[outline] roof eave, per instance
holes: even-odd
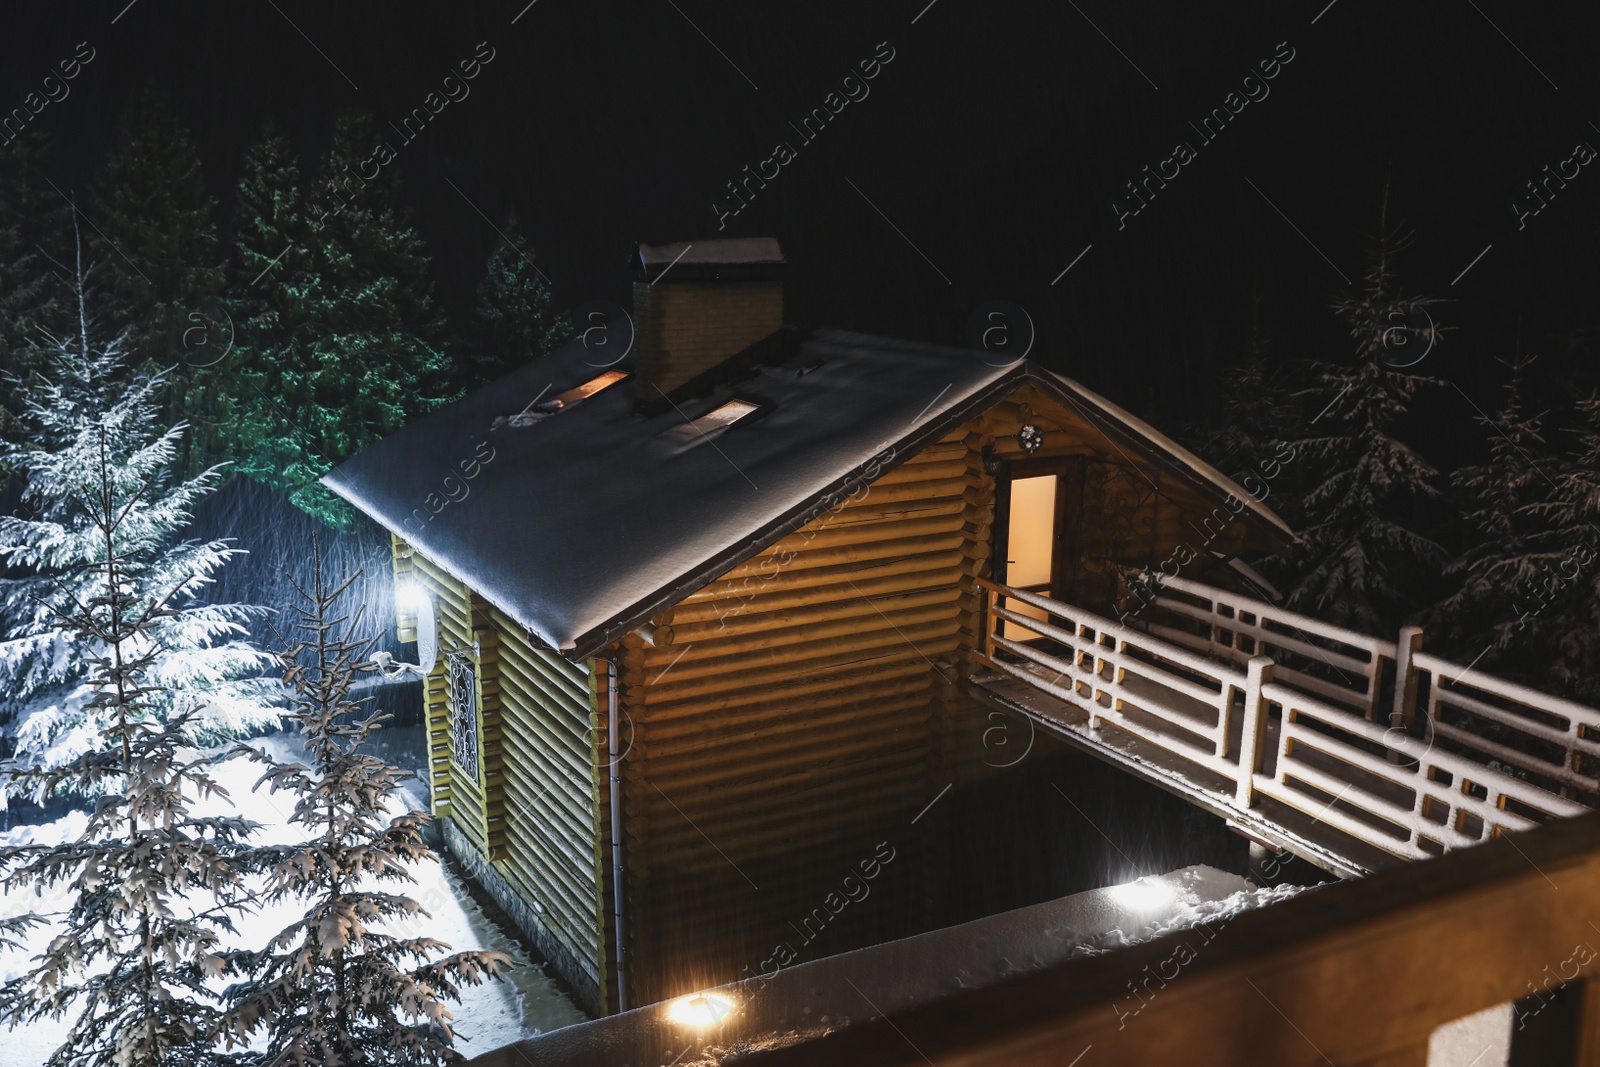
[[[500,610],[523,627],[533,647],[562,652],[548,636],[540,633],[514,606],[479,591],[470,578],[444,561],[428,556],[430,562],[494,607]],[[334,471],[319,478],[319,482],[403,543],[411,544],[398,526],[385,520],[377,509],[344,486],[330,479]]]
[[[1029,362],[1028,380],[1075,409],[1103,432],[1114,433],[1139,451],[1150,452],[1153,447],[1166,454],[1172,470],[1184,477],[1194,488],[1207,495],[1222,491],[1241,501],[1265,529],[1285,547],[1301,543],[1301,538],[1284,520],[1252,494],[1205,461],[1140,419],[1072,379]],[[1088,404],[1093,412],[1083,410],[1082,404]]]

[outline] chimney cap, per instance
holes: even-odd
[[[778,277],[786,262],[776,238],[752,238],[718,238],[653,245],[641,243],[637,246],[635,266],[644,281],[654,282],[670,271],[672,277],[685,279]]]

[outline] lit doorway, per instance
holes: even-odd
[[[1079,549],[1077,531],[1080,520],[1084,465],[1082,456],[1012,461],[1003,467],[997,480],[995,555],[996,577],[1003,585],[1070,602],[1075,593]],[[1006,620],[1000,635],[1015,641],[1037,641],[1043,638],[1023,625]],[[1008,607],[1018,614],[1045,621],[1049,617],[1044,610],[1012,600]]]

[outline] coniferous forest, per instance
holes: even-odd
[[[920,0],[887,11],[831,2],[765,14],[709,3],[644,12],[605,2],[603,17],[524,0],[500,8],[176,13],[120,0],[106,16],[28,14],[13,37],[0,128],[0,1067],[270,1067],[453,1062],[595,1014],[458,855],[432,815],[430,708],[447,684],[387,669],[411,647],[393,579],[411,550],[321,481],[341,462],[581,337],[591,307],[619,308],[642,291],[638,244],[776,236],[784,251],[784,322],[986,353],[981,309],[1004,304],[1037,365],[1074,378],[1202,459],[1282,518],[1298,539],[1280,550],[1198,554],[1183,578],[1226,581],[1288,611],[1386,640],[1421,626],[1429,653],[1567,700],[1600,706],[1600,264],[1600,179],[1586,177],[1600,129],[1560,109],[1581,93],[1593,15],[1426,16],[1354,0],[1286,15],[1278,5],[1159,5],[1177,28],[1154,29],[1114,7],[1021,3],[1002,17]],[[520,684],[590,699],[591,762],[596,856],[551,859],[560,893],[587,878],[619,900],[625,835],[597,813],[626,810],[606,708],[604,681],[552,671]],[[670,647],[671,627],[651,622],[618,630],[616,664]],[[765,745],[821,727],[800,719],[739,734]],[[600,952],[623,930],[616,902],[594,908]],[[631,759],[689,744],[670,724]],[[547,820],[546,783],[513,800]],[[1462,146],[1488,125],[1497,139],[1481,159]],[[469,633],[492,613],[465,591]],[[817,618],[802,591],[785,626]],[[653,853],[653,877],[668,882],[676,857]],[[602,520],[626,526],[632,511],[607,500]]]
[[[7,147],[0,186],[4,313],[3,452],[9,512],[0,521],[4,624],[0,788],[22,813],[87,809],[77,836],[0,845],[6,898],[61,903],[0,918],[6,946],[46,946],[0,987],[0,1014],[12,1029],[67,1022],[50,1063],[433,1063],[452,1058],[449,1001],[512,963],[502,952],[460,951],[419,931],[428,911],[404,890],[412,864],[431,859],[420,813],[395,788],[410,775],[363,748],[393,718],[356,691],[382,627],[346,593],[361,574],[288,574],[293,603],[269,606],[219,600],[219,576],[258,539],[247,524],[228,537],[194,537],[195,513],[231,479],[250,479],[336,538],[355,520],[316,480],[365,444],[566,339],[516,219],[506,220],[507,244],[485,264],[482,305],[460,326],[444,321],[433,295],[428,256],[391,185],[339,183],[372,134],[370,118],[343,115],[322,160],[296,160],[273,128],[248,153],[234,203],[225,208],[208,190],[191,137],[164,94],[149,90],[125,111],[100,171],[81,195],[52,187],[47,139],[32,130]],[[282,933],[241,942],[237,920],[266,904],[308,909]],[[244,786],[264,799],[231,798],[212,767]],[[242,813],[271,811],[271,830]],[[266,736],[276,748],[233,747]]]

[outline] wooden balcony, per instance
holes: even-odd
[[[1273,849],[1287,849],[1342,876],[1366,874],[1396,860],[1425,858],[1585,812],[1600,794],[1600,712],[1421,652],[1422,631],[1408,627],[1395,642],[1360,634],[1196,582],[1162,578],[1141,621],[1121,623],[1040,594],[977,580],[987,599],[986,639],[975,689],[992,702],[1029,717],[1070,742],[1206,807]]]

